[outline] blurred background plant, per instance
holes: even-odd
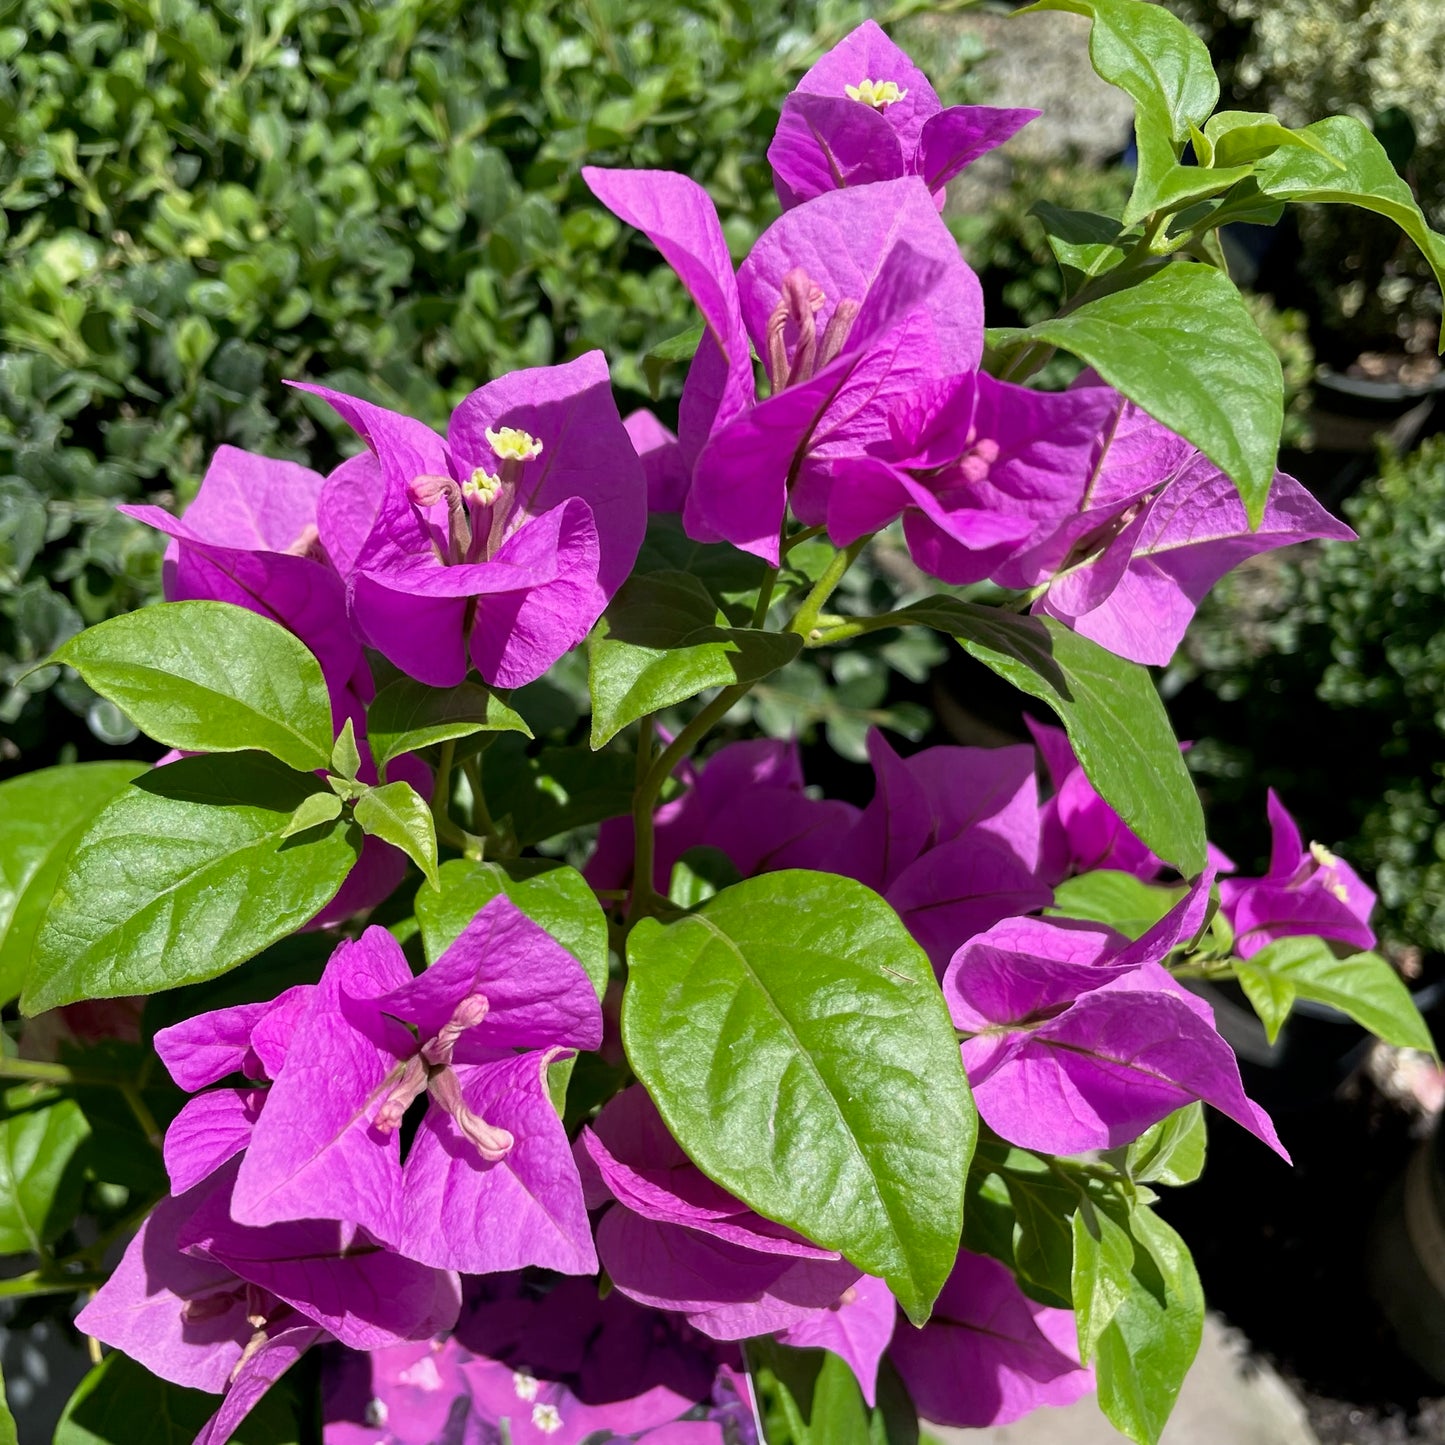
[[[855,0],[687,0],[662,12],[647,0],[465,5],[459,0],[399,0],[380,7],[353,0],[124,0],[103,4],[14,0],[0,7],[0,421],[0,744],[38,766],[66,741],[88,742],[56,700],[103,742],[128,742],[131,727],[76,680],[27,669],[73,631],[156,595],[160,573],[157,539],[114,514],[113,502],[148,495],[177,506],[193,495],[210,452],[222,441],[327,469],[355,444],[333,418],[283,387],[283,378],[318,377],[441,425],[455,400],[495,375],[605,346],[619,387],[644,401],[643,355],[691,323],[691,303],[653,252],[593,204],[577,173],[582,161],[680,169],[709,186],[739,257],[776,210],[765,154],[780,102],[797,73],[875,8]],[[911,41],[950,99],[965,98],[975,40],[933,29]],[[681,370],[662,377],[662,411],[680,388]],[[925,0],[900,0],[879,17],[905,17]]]

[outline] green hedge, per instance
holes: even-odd
[[[710,187],[739,254],[773,213],[765,149],[793,76],[874,8],[860,0],[682,0],[498,0],[464,5],[457,0],[112,0],[21,0],[0,12],[0,343],[0,732],[22,748],[53,740],[53,719],[31,695],[53,672],[19,675],[81,625],[135,605],[158,587],[157,545],[113,514],[113,500],[169,492],[182,503],[193,493],[211,450],[222,441],[328,467],[346,442],[334,419],[281,386],[283,377],[318,376],[439,423],[458,397],[496,374],[605,346],[618,384],[644,398],[643,355],[690,322],[690,302],[654,253],[592,203],[577,174],[584,161],[682,169]],[[61,696],[102,738],[124,738],[127,726],[72,679]],[[921,0],[901,0],[883,20],[920,8]]]

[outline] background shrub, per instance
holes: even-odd
[[[189,500],[212,450],[222,441],[327,468],[355,443],[328,412],[284,388],[283,378],[318,377],[439,424],[458,398],[496,374],[605,346],[619,386],[645,400],[647,350],[691,323],[691,303],[653,251],[594,204],[577,174],[582,161],[680,169],[709,186],[739,256],[775,211],[765,151],[792,77],[874,8],[857,0],[686,0],[662,10],[647,0],[505,0],[481,6],[454,0],[159,0],[23,0],[0,9],[0,348],[0,729],[7,752],[56,744],[68,731],[35,694],[57,681],[53,669],[20,676],[79,627],[136,605],[159,588],[158,541],[114,514],[113,502],[152,493],[173,504]],[[73,678],[56,693],[103,741],[128,741],[130,725]],[[931,28],[918,57],[948,84],[977,47]],[[905,0],[878,18],[897,19],[922,3]],[[659,379],[664,399],[680,385],[681,371]]]

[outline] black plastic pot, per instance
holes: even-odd
[[[1445,1135],[1438,1123],[1434,1133],[1417,1149],[1405,1171],[1385,1193],[1370,1233],[1366,1259],[1371,1293],[1391,1326],[1403,1351],[1437,1381],[1445,1382]]]

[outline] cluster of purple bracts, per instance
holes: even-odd
[[[945,182],[1035,113],[942,105],[922,74],[870,21],[821,59],[786,100],[770,156],[784,213],[735,268],[710,198],[688,177],[659,172],[587,170],[598,199],[648,237],[694,296],[705,324],[673,434],[648,412],[619,417],[601,354],[499,378],[459,404],[443,437],[410,417],[315,386],[366,447],[329,476],[222,447],[183,520],[149,506],[127,510],[167,533],[166,596],[226,600],[276,619],[319,658],[339,732],[349,720],[362,747],[374,685],[367,649],[423,684],[448,688],[475,672],[502,689],[533,681],[586,636],[635,564],[649,511],[678,511],[695,540],[729,542],[776,564],[788,517],[846,547],[899,519],[916,564],[949,584],[992,581],[1128,659],[1167,662],[1207,588],[1243,558],[1289,542],[1350,534],[1283,475],[1254,531],[1230,481],[1194,449],[1091,375],[1059,395],[1030,391],[984,374],[981,289],[939,216]],[[1070,1312],[1038,1305],[999,1262],[962,1250],[928,1326],[908,1325],[883,1282],[750,1209],[696,1169],[637,1084],[617,1095],[570,1141],[547,1090],[550,1066],[604,1039],[598,996],[579,962],[505,898],[494,899],[421,975],[383,928],[340,943],[317,984],[188,1020],[157,1035],[159,1055],[189,1098],[164,1141],[172,1187],[78,1322],[164,1378],[224,1396],[201,1441],[218,1445],[303,1351],[326,1341],[328,1445],[644,1440],[656,1445],[749,1445],[756,1417],[737,1342],[756,1336],[829,1349],[848,1363],[870,1403],[886,1360],[928,1419],[967,1426],[1001,1422],[1088,1391]],[[656,812],[655,890],[692,847],[719,849],[744,877],[794,866],[846,874],[886,897],[936,967],[983,1121],[1004,1141],[1056,1154],[1115,1147],[1192,1100],[1205,1100],[1283,1153],[1203,1005],[1163,965],[1201,931],[1221,855],[1143,938],[1039,916],[1064,878],[1106,867],[1158,882],[1168,871],[1093,790],[1061,732],[1036,727],[1053,792],[1040,801],[1035,748],[932,748],[904,760],[874,734],[875,796],[865,809],[809,795],[792,743],[741,742],[679,769],[680,792]],[[1368,947],[1373,897],[1349,867],[1300,835],[1273,794],[1270,872],[1218,885],[1243,957],[1292,932]],[[317,928],[373,907],[401,881],[402,856],[374,838]],[[587,877],[599,891],[632,886],[632,822],[605,823]],[[390,764],[425,793],[430,775],[414,758]]]

